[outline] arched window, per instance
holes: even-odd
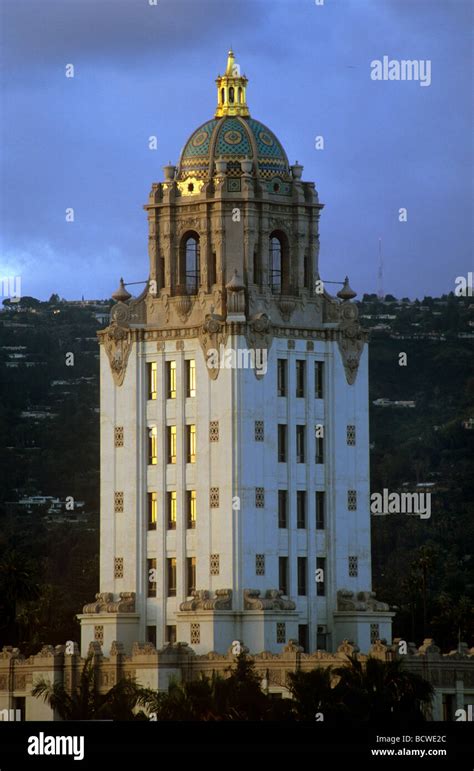
[[[200,281],[200,251],[199,236],[193,232],[184,236],[182,244],[181,255],[181,271],[180,284],[184,286],[187,294],[196,294],[198,290]]]
[[[269,264],[270,271],[269,276],[271,289],[273,293],[286,293],[290,291],[289,270],[289,255],[288,242],[284,232],[276,231],[270,235],[269,247],[270,265]]]
[[[231,87],[229,89],[229,103],[233,104],[234,102],[234,89],[235,88]]]
[[[270,238],[270,284],[273,293],[281,293],[282,275],[282,247],[280,239],[275,235]]]
[[[224,104],[225,100],[225,90],[223,87],[221,90],[221,103]]]

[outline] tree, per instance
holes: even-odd
[[[345,708],[340,699],[340,689],[335,687],[333,670],[330,666],[323,668],[317,668],[309,672],[296,671],[288,674],[289,689],[293,698],[292,706],[297,720],[310,721],[316,721],[318,715],[322,715],[322,719],[326,722],[337,719],[343,715]]]
[[[133,711],[139,700],[141,690],[132,679],[122,679],[111,689],[106,694],[101,694],[97,687],[96,675],[93,655],[89,655],[82,669],[79,686],[70,693],[62,684],[57,682],[53,683],[43,678],[36,683],[32,691],[33,697],[41,697],[64,720],[133,720],[137,718]]]
[[[334,670],[340,679],[336,687],[339,697],[354,719],[366,720],[400,720],[421,721],[425,720],[425,712],[430,706],[434,691],[430,683],[417,674],[405,669],[402,660],[385,661],[369,656],[365,665],[355,655],[348,656],[348,664]]]

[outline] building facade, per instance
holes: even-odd
[[[329,293],[319,273],[319,219],[323,208],[314,183],[302,181],[302,165],[290,163],[274,132],[250,116],[246,99],[247,81],[230,50],[225,73],[217,78],[217,108],[214,118],[199,126],[186,142],[177,166],[164,166],[164,182],[153,184],[146,208],[148,217],[149,277],[142,295],[132,299],[121,280],[108,327],[99,332],[101,355],[101,500],[100,591],[80,616],[83,653],[96,641],[107,656],[116,640],[130,653],[134,642],[188,643],[197,654],[224,653],[238,640],[252,652],[279,652],[293,639],[306,651],[335,650],[348,638],[364,652],[378,639],[391,640],[391,612],[371,592],[367,343],[347,278],[336,296]]]

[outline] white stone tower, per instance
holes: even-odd
[[[367,345],[347,278],[336,298],[330,295],[319,279],[319,219],[322,208],[314,183],[302,181],[302,165],[290,165],[282,145],[268,128],[250,116],[246,100],[247,81],[230,51],[225,74],[217,79],[218,104],[215,117],[191,133],[177,166],[164,166],[165,182],[153,184],[148,203],[150,273],[144,292],[133,300],[121,281],[108,328],[99,333],[101,348],[101,591],[81,615],[83,652],[92,640],[99,640],[106,655],[115,639],[129,649],[133,641],[187,642],[199,653],[227,650],[234,640],[241,640],[252,652],[279,651],[292,638],[309,650],[334,649],[344,639],[351,639],[365,652],[375,638],[390,638],[391,612],[371,594]]]

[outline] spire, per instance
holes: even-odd
[[[244,117],[249,117],[249,112],[246,101],[246,88],[248,81],[245,75],[241,75],[239,64],[235,62],[235,55],[231,48],[228,53],[227,64],[224,76],[218,75],[216,80],[217,88],[217,106],[215,117],[218,118],[229,115],[229,116],[238,115]]]

